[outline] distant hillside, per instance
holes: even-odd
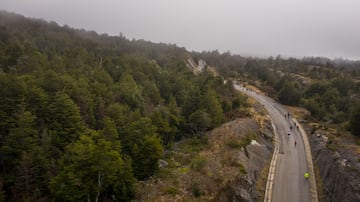
[[[129,40],[122,35],[116,36],[110,36],[106,34],[99,34],[93,31],[87,31],[83,29],[75,29],[65,25],[61,27],[55,22],[47,22],[41,19],[34,19],[26,18],[20,15],[3,11],[0,14],[0,24],[2,27],[1,36],[2,40],[6,40],[9,36],[13,34],[24,37],[32,37],[27,39],[31,41],[41,50],[54,49],[53,44],[45,42],[48,40],[58,43],[62,43],[64,47],[70,48],[77,45],[84,45],[88,48],[94,48],[87,51],[96,51],[96,48],[100,46],[106,47],[119,54],[129,54],[140,55],[149,59],[154,59],[161,65],[162,65],[176,58],[185,60],[188,54],[185,48],[180,48],[173,44],[154,43],[143,40]]]

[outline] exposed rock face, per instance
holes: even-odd
[[[199,60],[198,64],[196,64],[196,63],[192,58],[188,58],[187,61],[187,65],[190,70],[192,70],[195,75],[199,74],[204,70],[206,66],[206,62],[203,60]]]
[[[319,168],[323,186],[324,190],[324,201],[334,202],[338,202],[340,201],[345,202],[360,201],[360,190],[359,159],[359,155],[354,155],[353,151],[352,151],[347,148],[340,148],[336,151],[332,151],[327,149],[328,139],[325,135],[313,134],[309,138],[312,149],[313,156],[315,163]]]
[[[232,201],[244,202],[247,201],[253,201],[250,194],[252,191],[252,186],[251,181],[249,181],[243,178],[239,178],[232,183],[222,189],[220,193],[215,199],[214,201]]]
[[[262,170],[266,165],[269,161],[272,155],[273,150],[273,146],[271,142],[272,133],[270,123],[269,123],[264,131],[262,136],[257,141],[253,140],[246,148],[239,156],[244,163],[244,158],[241,156],[246,155],[245,161],[245,165],[247,169],[247,175],[238,177],[229,183],[224,187],[221,190],[215,198],[214,201],[227,201],[231,202],[240,201],[260,201],[262,200],[256,188],[256,184]]]
[[[192,58],[188,58],[186,61],[186,65],[195,75],[199,75],[201,73],[206,71],[206,72],[210,73],[214,76],[219,76],[219,75],[215,69],[215,68],[208,65],[207,64],[205,60],[201,59],[200,59],[197,64]]]

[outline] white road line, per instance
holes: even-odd
[[[278,138],[279,138],[278,134],[276,130],[276,127],[271,117],[269,115],[273,129],[275,140],[275,146],[272,158],[270,165],[268,176],[265,193],[264,202],[270,202],[272,199],[272,192],[274,181],[275,175],[275,171],[277,159],[279,151],[279,146],[278,142],[279,142]]]
[[[314,202],[318,202],[318,197],[316,183],[315,175],[312,158],[311,150],[309,142],[307,136],[306,132],[304,130],[297,120],[295,118],[291,119],[299,126],[300,133],[303,139],[305,150],[307,161],[309,177],[310,185],[311,201]]]

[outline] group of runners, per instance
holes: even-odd
[[[290,131],[288,132],[288,136],[292,135],[291,134],[291,132],[294,128],[295,129],[299,130],[299,126],[295,123],[297,122],[294,122],[294,125],[290,125]],[[304,173],[304,178],[307,179],[309,178],[309,173],[307,172]],[[285,118],[289,120],[290,120],[290,114],[288,113],[284,115]],[[295,148],[297,144],[296,140],[295,139],[294,144]]]

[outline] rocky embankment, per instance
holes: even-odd
[[[344,202],[360,201],[360,150],[358,145],[355,145],[348,140],[353,137],[342,138],[338,140],[335,140],[324,131],[320,130],[313,130],[312,135],[309,130],[308,134],[311,134],[309,138],[313,155],[313,158],[317,167],[322,180],[323,194],[319,197],[320,201],[335,202],[343,201]],[[343,140],[347,139],[347,141]]]
[[[252,118],[239,118],[225,124],[204,135],[200,140],[185,140],[178,144],[172,151],[168,151],[161,163],[161,169],[154,178],[138,183],[138,190],[137,201],[244,201],[261,201],[265,190],[267,174],[266,168],[268,167],[272,155],[273,147],[272,141],[273,137],[271,123],[263,112],[254,112]]]
[[[239,160],[246,168],[246,175],[240,175],[235,178],[227,183],[218,193],[214,201],[261,201],[265,190],[265,185],[267,178],[267,173],[262,170],[267,168],[270,161],[273,149],[273,146],[270,140],[271,140],[273,136],[271,127],[270,122],[266,122],[266,125],[264,129],[257,138],[257,140],[252,140],[250,144],[242,149],[238,156]],[[263,178],[261,183],[261,179],[259,178]]]

